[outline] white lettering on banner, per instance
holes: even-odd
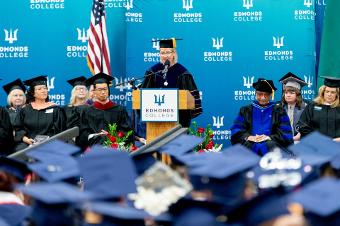
[[[294,51],[292,50],[264,50],[264,60],[269,61],[290,61],[294,59]],[[273,44],[271,45],[277,49],[281,49],[283,47],[285,47],[285,36],[272,36]]]
[[[193,0],[182,0],[182,11],[184,8],[185,12],[174,12],[173,17],[173,22],[176,23],[202,23],[203,21],[203,16],[202,12],[188,12],[191,11],[193,8],[194,10],[193,4]]]
[[[313,76],[310,76],[304,75],[304,80],[307,84],[307,87],[301,90],[301,94],[303,98],[303,99],[307,100],[311,100],[314,99],[315,95],[315,91],[313,86]]]
[[[125,8],[129,11],[125,13],[126,22],[137,23],[142,23],[143,21],[143,14],[140,12],[129,12],[130,9],[133,9],[133,0],[127,0],[125,7]]]
[[[252,85],[255,79],[255,76],[251,76],[247,75],[249,76],[243,76],[239,79],[242,81],[243,89],[240,86],[238,90],[234,90],[234,100],[237,101],[247,101],[247,102],[255,100],[255,90],[250,88],[252,88]],[[245,88],[247,89],[244,89]]]
[[[152,48],[156,51],[158,52],[144,52],[144,56],[143,61],[146,62],[155,62],[155,63],[160,61],[160,55],[158,51],[159,51],[159,41],[156,40],[162,40],[159,38],[153,38],[151,39],[152,41]]]
[[[133,8],[133,1],[129,0],[105,0],[104,3],[106,9],[109,8],[127,8],[125,9],[129,10]]]
[[[233,14],[233,20],[236,22],[261,22],[263,14],[262,11],[248,11],[255,6],[253,0],[238,0],[242,2],[242,7],[245,8],[246,11],[234,11]]]
[[[232,61],[232,55],[233,55],[232,51],[204,51],[203,54],[203,60],[206,62],[228,62]],[[223,48],[224,47],[223,40],[224,42],[224,37],[213,37],[211,38],[212,42],[212,48],[219,50]]]
[[[228,130],[219,129],[225,126],[224,125],[224,115],[220,116],[212,116],[212,124],[214,128],[213,129],[213,140],[229,140],[231,136],[231,132],[232,131]]]
[[[313,1],[315,0],[300,0],[301,2],[303,1],[304,9],[298,9],[294,10],[294,19],[297,20],[315,20],[316,13],[313,8]],[[309,9],[306,9],[307,8]]]
[[[78,35],[73,37],[77,37],[77,41],[80,43],[84,43],[84,45],[72,45],[66,46],[66,56],[69,58],[85,58],[87,55],[87,44],[86,44],[88,40],[88,29],[82,28],[77,27],[75,30],[78,33],[74,33],[74,34]]]
[[[30,9],[33,10],[49,10],[60,9],[64,9],[64,4],[65,0],[30,0]]]
[[[65,94],[49,94],[49,101],[50,101],[56,104],[61,106],[65,105]]]
[[[14,46],[13,44],[18,41],[18,35],[19,29],[17,28],[14,29],[10,28],[8,29],[4,29],[4,41],[8,42],[9,46],[0,46],[0,58],[28,58],[29,56],[29,47],[27,46]]]

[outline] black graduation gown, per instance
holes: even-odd
[[[85,108],[90,107],[87,105],[81,105],[77,106],[65,106],[63,107],[65,111],[67,120],[66,126],[68,130],[69,129],[72,128],[76,126],[80,127],[80,119],[81,113]]]
[[[125,132],[132,130],[131,121],[126,110],[123,106],[117,105],[110,101],[111,104],[102,105],[101,107],[96,101],[93,106],[86,107],[81,113],[80,122],[80,135],[79,139],[82,149],[95,144],[101,144],[105,141],[105,137],[98,136],[88,139],[89,135],[92,134],[98,133],[102,130],[108,131],[108,125],[113,123],[117,123],[117,130]],[[133,134],[130,138],[133,143]]]
[[[332,108],[327,105],[319,105],[315,103],[310,103],[305,109],[301,115],[300,119],[298,123],[298,127],[302,137],[305,136],[314,131],[318,131],[323,134],[332,138],[340,137],[340,107]]]
[[[180,90],[189,90],[195,99],[195,109],[191,110],[179,110],[179,123],[184,127],[189,127],[190,125],[191,119],[196,117],[202,113],[202,109],[200,95],[192,75],[183,65],[177,63],[167,69],[169,70],[164,78],[162,73],[156,73],[164,70],[164,64],[158,63],[152,67],[145,73],[146,77],[142,84],[140,88],[176,88]],[[168,84],[167,86],[164,84],[165,80]]]
[[[271,115],[271,126],[270,130],[271,132],[269,136],[271,140],[265,141],[268,151],[276,147],[286,147],[293,143],[293,136],[290,124],[289,119],[285,111],[280,104],[276,104],[273,108]],[[253,105],[249,105],[241,108],[238,117],[234,121],[233,125],[231,128],[231,141],[232,145],[241,144],[253,151],[255,143],[247,140],[248,136],[253,135],[253,118]],[[261,155],[266,153],[257,153]]]
[[[12,153],[14,143],[13,136],[13,130],[12,125],[10,121],[10,117],[6,109],[2,107],[0,107],[0,155],[7,155]]]
[[[38,135],[46,135],[50,137],[59,133],[66,130],[66,115],[64,109],[56,105],[48,107],[44,109],[37,110],[32,108],[31,104],[28,104],[21,110],[16,118],[14,125],[15,134],[16,138],[14,139],[22,141],[24,136],[34,139]],[[21,142],[16,149],[17,150],[27,147],[27,143]]]
[[[8,106],[7,105],[6,109],[8,112],[12,126],[14,124],[16,116],[17,116],[21,108],[17,109],[14,109]]]

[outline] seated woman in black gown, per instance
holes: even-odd
[[[25,92],[26,92],[26,88],[20,78],[15,80],[3,86],[3,88],[7,94],[7,104],[8,104],[6,108],[9,114],[12,125],[21,108],[25,105],[26,101],[26,97]]]
[[[323,84],[319,89],[318,97],[310,104],[306,107],[302,114],[298,123],[299,131],[303,137],[314,131],[318,131],[323,134],[330,137],[335,141],[340,142],[340,78],[326,77]]]
[[[20,112],[15,121],[14,126],[16,140],[23,141],[17,145],[16,150],[20,150],[27,147],[28,145],[32,145],[37,135],[44,135],[50,137],[59,133],[66,129],[66,118],[65,111],[60,107],[51,102],[48,101],[48,95],[47,80],[46,76],[40,76],[24,81],[25,85],[30,86],[27,95],[27,104]]]
[[[67,121],[67,128],[71,128],[75,126],[79,126],[79,122],[81,111],[88,106],[86,102],[88,98],[88,91],[86,85],[86,79],[84,76],[82,76],[75,78],[67,81],[73,88],[71,92],[70,104],[64,107],[66,113]]]

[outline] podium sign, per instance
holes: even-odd
[[[141,94],[140,98],[141,104],[141,120],[147,122],[178,122],[178,89],[141,89]]]

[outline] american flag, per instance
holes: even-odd
[[[87,59],[88,65],[92,73],[92,74],[96,74],[100,72],[103,72],[107,74],[111,75],[110,59],[110,55],[107,35],[106,24],[105,8],[104,4],[104,0],[93,0],[93,6],[91,12],[91,20],[89,32],[88,49]]]

